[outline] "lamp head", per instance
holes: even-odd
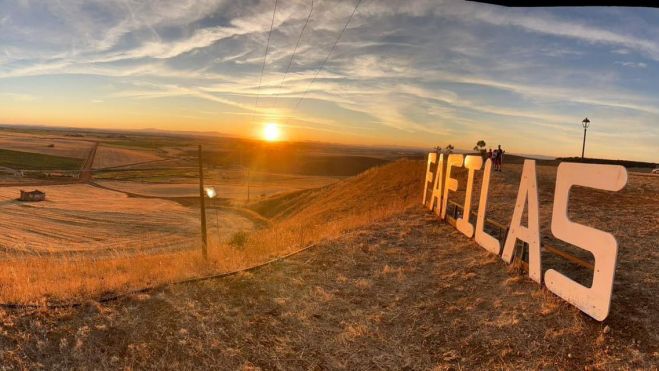
[[[589,127],[590,121],[587,117],[582,121],[582,126],[587,129]]]

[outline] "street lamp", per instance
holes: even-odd
[[[587,117],[582,121],[582,125],[584,129],[583,143],[582,148],[582,160],[584,159],[585,149],[586,133],[588,126],[589,128],[590,121]]]

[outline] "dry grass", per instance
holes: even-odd
[[[406,204],[392,205],[386,202],[399,192],[409,192],[411,204],[419,203],[420,176],[408,186],[393,179],[406,165],[404,161],[347,181],[356,193],[379,184],[382,191],[368,202],[382,207],[365,214],[365,202],[331,187],[310,193],[327,197],[322,204],[306,201],[314,210],[306,210],[298,204],[306,195],[300,195],[269,229],[250,235],[243,249],[212,250],[213,264],[203,265],[196,254],[166,256],[169,269],[180,266],[183,275],[226,269],[233,264],[253,263],[309,241],[327,238],[319,247],[261,269],[221,279],[173,286],[103,304],[91,302],[81,307],[57,310],[0,311],[0,364],[18,368],[144,369],[589,369],[655,369],[659,358],[657,316],[656,224],[631,226],[635,220],[657,215],[656,184],[631,179],[628,190],[619,194],[581,194],[570,213],[610,231],[614,222],[627,226],[626,233],[613,229],[621,244],[611,315],[603,324],[593,320],[516,271],[449,226],[418,206],[401,213]],[[520,169],[507,167],[498,177],[491,205],[493,214],[509,217],[507,206],[514,198]],[[547,181],[541,174],[541,203],[551,202]],[[602,209],[604,202],[621,207],[598,213],[594,205]],[[560,266],[569,276],[580,273],[578,267]],[[334,209],[346,214],[344,219],[332,215]],[[549,266],[559,264],[543,253]],[[135,263],[148,268],[141,256]]]
[[[24,368],[137,369],[242,369],[247,365],[255,369],[576,369],[657,369],[656,325],[639,329],[646,319],[626,308],[635,300],[626,296],[635,289],[622,281],[614,301],[615,314],[603,324],[592,320],[526,278],[505,283],[512,274],[498,257],[491,264],[480,264],[492,255],[418,207],[325,242],[321,246],[259,270],[222,279],[173,286],[103,304],[91,302],[79,308],[56,310],[0,311],[0,363],[8,367]],[[401,281],[396,279],[397,272],[406,272]],[[552,313],[542,312],[557,304]],[[358,283],[368,281],[368,288]]]
[[[237,270],[249,267],[297,250],[312,243],[334,238],[349,230],[372,223],[404,210],[418,200],[418,180],[423,170],[421,163],[403,160],[387,166],[370,170],[356,177],[314,193],[314,201],[299,205],[295,215],[279,221],[269,228],[249,234],[244,246],[239,248],[217,243],[211,235],[208,262],[201,261],[199,249],[158,254],[154,253],[131,255],[114,250],[115,255],[94,259],[73,256],[64,258],[44,257],[29,257],[11,258],[0,262],[0,269],[6,273],[0,286],[0,301],[17,303],[66,302],[95,298],[112,293],[120,293],[207,274]],[[165,242],[160,238],[154,242]]]

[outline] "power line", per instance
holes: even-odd
[[[261,85],[267,58],[267,57],[271,35],[274,23],[277,6],[278,0],[275,0],[274,8],[273,13],[272,19],[268,35],[265,52],[261,70],[257,92],[255,104],[255,111],[258,106]]]
[[[346,30],[358,8],[362,0],[358,0],[348,20],[339,34],[334,43],[332,47],[321,65],[316,71],[312,79],[304,91],[302,95],[296,103],[293,110],[295,111],[303,99],[305,98],[308,91],[311,86],[316,79],[319,73],[324,67],[327,62],[334,51],[339,41]]]
[[[314,7],[314,0],[311,0],[311,7],[308,15],[301,31],[297,40],[295,47],[288,64],[285,72],[280,83],[279,87],[280,91],[285,81],[286,77],[290,70],[293,61],[305,30],[310,20]]]

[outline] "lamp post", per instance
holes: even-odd
[[[586,133],[590,123],[590,121],[587,117],[582,121],[582,125],[584,129],[583,141],[582,150],[582,160],[584,159],[585,149]]]

